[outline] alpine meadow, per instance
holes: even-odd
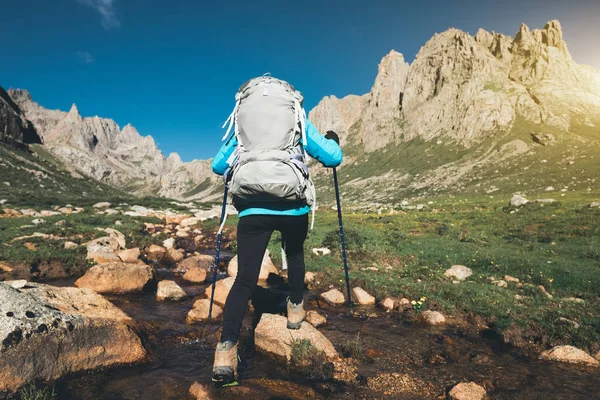
[[[83,117],[75,104],[67,111],[48,109],[25,88],[0,88],[0,399],[456,399],[593,399],[600,389],[600,70],[575,62],[564,38],[561,23],[554,19],[536,30],[522,24],[513,36],[479,29],[474,36],[455,27],[433,35],[412,58],[392,49],[381,61],[369,94],[325,97],[305,114],[320,136],[315,143],[300,106],[291,117],[301,152],[288,166],[301,178],[305,152],[338,139],[344,160],[335,168],[321,154],[306,162],[311,172],[299,183],[314,182],[317,194],[297,207],[314,208],[314,227],[304,240],[304,303],[292,303],[295,258],[290,255],[290,234],[273,233],[264,256],[243,322],[232,369],[238,380],[214,386],[221,339],[232,313],[227,296],[248,273],[242,250],[251,247],[236,230],[248,216],[240,200],[226,194],[242,185],[235,173],[253,158],[244,159],[244,103],[249,97],[242,88],[230,120],[230,139],[239,141],[233,155],[217,153],[216,159],[185,161],[176,153],[165,156],[153,138],[105,117]],[[80,6],[100,10],[104,30],[120,29],[113,1],[78,1]],[[287,79],[274,73],[258,78],[259,101],[276,92],[276,78]],[[216,174],[219,158],[243,158],[242,166],[228,163],[225,180]],[[307,312],[292,322],[292,309],[301,305]],[[273,172],[263,167],[263,180]],[[98,62],[88,54],[85,63]],[[264,163],[266,152],[255,158]]]

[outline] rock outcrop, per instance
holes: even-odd
[[[24,148],[28,144],[36,144],[41,143],[41,139],[30,121],[27,120],[24,114],[16,103],[11,98],[7,92],[0,86],[0,141],[19,148]]]
[[[0,283],[0,376],[0,392],[14,392],[26,383],[35,379],[46,380],[55,380],[69,373],[142,361],[146,356],[146,352],[139,338],[132,327],[132,320],[125,314],[99,295],[88,289],[62,288],[45,285],[29,283],[18,290],[4,284]]]

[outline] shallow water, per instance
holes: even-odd
[[[360,335],[364,353],[368,355],[368,361],[360,364],[358,384],[352,386],[327,382],[307,381],[290,373],[284,363],[253,351],[250,334],[252,314],[248,313],[242,334],[242,363],[240,369],[242,388],[218,390],[217,399],[290,399],[313,398],[352,399],[410,399],[445,398],[445,393],[455,384],[466,381],[474,381],[485,386],[491,399],[587,399],[600,398],[600,370],[538,361],[523,356],[518,350],[504,344],[496,338],[470,337],[453,328],[432,328],[413,323],[403,322],[399,314],[377,311],[378,317],[367,318],[360,308],[354,308],[352,316],[348,307],[334,308],[318,302],[316,293],[307,293],[308,308],[317,309],[328,315],[328,325],[319,330],[337,346]],[[180,302],[156,302],[152,294],[145,295],[109,297],[111,301],[139,323],[150,352],[150,360],[145,364],[76,375],[63,380],[56,385],[60,399],[187,399],[189,387],[196,381],[209,384],[211,375],[212,359],[220,328],[218,324],[185,325],[185,317],[193,303],[193,298]],[[158,271],[162,278],[175,279],[192,297],[201,294],[204,288],[172,277],[168,271]],[[271,305],[283,306],[286,293],[277,290],[262,293]],[[379,374],[387,374],[387,381],[370,389],[365,382]]]

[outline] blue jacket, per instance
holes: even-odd
[[[326,167],[331,168],[336,167],[342,163],[342,151],[339,145],[335,141],[328,139],[321,135],[315,127],[306,119],[306,130],[307,142],[306,151],[310,156],[318,161]],[[239,216],[242,217],[249,215],[282,215],[295,216],[307,214],[310,210],[310,206],[306,205],[296,208],[286,209],[283,202],[279,207],[269,204],[240,210]],[[212,162],[212,168],[213,172],[219,175],[223,175],[229,166],[230,158],[238,145],[236,135],[232,135],[230,139],[222,145]]]

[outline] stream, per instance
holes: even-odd
[[[367,360],[360,363],[357,382],[353,385],[311,380],[290,372],[284,363],[252,350],[251,325],[252,313],[248,311],[242,332],[240,376],[241,387],[217,390],[214,397],[218,399],[291,399],[320,398],[343,399],[444,399],[448,390],[460,382],[473,381],[486,387],[490,399],[593,399],[600,395],[600,369],[544,362],[526,357],[517,349],[503,343],[501,339],[483,335],[476,337],[465,335],[456,327],[430,327],[403,321],[399,313],[386,313],[377,309],[377,317],[371,316],[373,309],[363,310],[358,307],[332,307],[318,301],[318,293],[306,292],[306,309],[316,309],[328,316],[328,325],[318,329],[339,349],[340,344],[359,337]],[[185,316],[206,285],[194,285],[174,276],[167,270],[157,270],[158,279],[173,279],[191,295],[188,299],[180,302],[157,302],[153,294],[106,297],[138,322],[150,354],[150,360],[144,364],[78,374],[64,378],[56,386],[59,399],[154,400],[189,399],[188,389],[196,381],[210,386],[213,356],[220,329],[219,323],[186,325]],[[283,307],[286,292],[275,290],[267,294],[269,304]],[[51,284],[72,285],[71,280]]]

